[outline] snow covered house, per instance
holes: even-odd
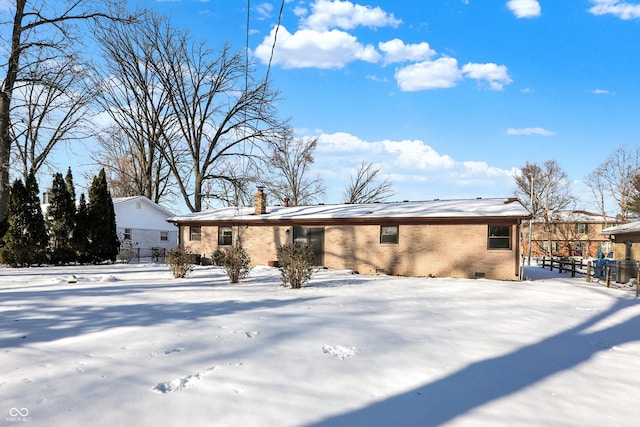
[[[177,247],[177,231],[175,227],[167,223],[167,219],[174,215],[171,211],[155,203],[143,196],[132,196],[134,197],[113,198],[117,232],[121,239],[129,239],[141,251],[149,252],[154,248],[169,250]]]
[[[393,275],[480,278],[516,280],[519,274],[520,224],[530,215],[517,199],[499,199],[439,200],[412,202],[302,206],[267,206],[265,193],[260,188],[255,197],[255,207],[231,207],[173,217],[167,220],[179,227],[179,243],[205,258],[210,258],[214,251],[239,243],[245,248],[252,260],[252,265],[267,265],[276,261],[276,251],[279,246],[292,242],[308,243],[314,250],[317,265],[333,269],[348,269],[364,274],[384,273]]]

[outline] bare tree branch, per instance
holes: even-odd
[[[387,178],[378,182],[381,172],[381,168],[376,166],[371,162],[363,161],[356,171],[355,175],[351,177],[350,181],[345,191],[344,198],[345,203],[357,204],[362,203],[372,203],[384,201],[394,194],[391,183]]]
[[[105,19],[113,21],[130,20],[134,18],[125,13],[120,0],[16,0],[12,21],[4,28],[10,28],[10,36],[0,32],[6,47],[6,60],[0,60],[0,72],[4,73],[0,86],[0,221],[6,217],[9,186],[9,172],[12,153],[13,137],[21,132],[12,132],[12,122],[11,113],[15,90],[22,84],[34,85],[47,82],[33,71],[40,69],[37,65],[61,58],[69,58],[77,53],[87,35],[81,28],[81,24],[90,23]]]
[[[640,174],[640,148],[631,149],[624,146],[620,146],[595,169],[589,176],[588,181],[591,185],[592,191],[596,191],[600,194],[602,198],[609,197],[614,200],[619,210],[618,215],[623,222],[628,221],[630,204],[634,193],[634,182]]]
[[[311,168],[314,161],[313,152],[317,145],[317,138],[301,139],[294,138],[290,130],[278,138],[270,142],[271,152],[269,160],[272,175],[264,184],[268,191],[279,202],[283,204],[287,203],[293,206],[305,205],[321,201],[324,195],[324,186],[320,177],[312,173]]]

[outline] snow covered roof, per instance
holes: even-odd
[[[614,217],[609,216],[605,217],[601,214],[599,214],[581,210],[562,210],[560,211],[556,211],[551,214],[551,221],[554,222],[581,223],[601,223],[605,222],[614,224],[619,221]],[[536,218],[533,222],[544,222],[544,218]]]
[[[637,222],[633,222],[620,225],[607,228],[602,230],[601,234],[606,235],[611,235],[640,232],[640,221],[635,221]]]
[[[471,218],[484,217],[525,218],[529,217],[529,213],[517,199],[507,198],[479,198],[476,199],[413,201],[386,203],[321,205],[288,207],[280,206],[267,207],[267,213],[260,215],[256,215],[253,207],[243,207],[239,208],[231,207],[171,217],[167,221],[176,223],[189,222],[225,221],[290,220],[357,219],[410,218]]]

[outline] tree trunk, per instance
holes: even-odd
[[[0,96],[0,222],[5,219],[7,211],[10,185],[9,178],[9,172],[12,140],[9,132],[10,124],[10,104],[18,70],[22,29],[22,22],[26,0],[17,0],[13,25],[11,49],[8,63],[7,72]]]

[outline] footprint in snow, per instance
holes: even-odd
[[[165,350],[161,352],[152,352],[150,355],[153,357],[163,356],[173,354],[171,353],[176,353],[184,351],[184,348],[176,347],[178,348],[176,348],[169,350]]]
[[[211,374],[216,368],[216,366],[213,366],[202,371],[198,373],[181,377],[167,382],[158,383],[150,390],[157,393],[162,394],[178,391],[188,388],[192,386],[200,380]]]
[[[348,347],[337,345],[324,345],[322,348],[323,353],[336,357],[343,359],[354,356],[359,350],[355,347]]]

